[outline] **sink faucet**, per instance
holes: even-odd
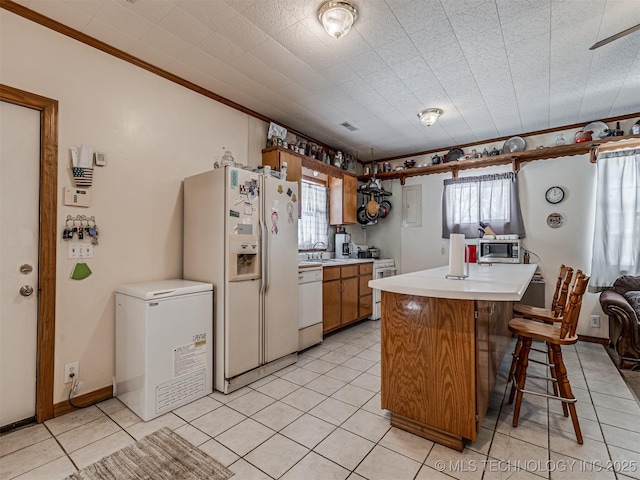
[[[317,257],[315,254],[316,246],[321,245],[326,249],[326,245],[324,242],[320,241],[318,242],[317,242],[313,245],[312,250],[314,253],[312,253],[312,258],[320,259],[322,254],[320,253],[317,254]]]

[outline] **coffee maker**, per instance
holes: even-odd
[[[336,233],[335,238],[335,258],[341,258],[343,259],[351,257],[351,235],[347,233]]]

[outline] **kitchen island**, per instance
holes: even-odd
[[[463,280],[447,279],[448,266],[370,281],[368,286],[382,290],[381,356],[382,408],[390,411],[392,425],[462,452],[467,441],[475,441],[488,407],[491,393],[495,385],[498,368],[507,349],[511,336],[507,323],[512,317],[512,305],[521,299],[536,269],[536,264],[503,264],[483,265],[471,264],[468,278]]]

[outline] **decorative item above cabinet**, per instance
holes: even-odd
[[[459,171],[469,169],[511,164],[515,172],[519,171],[520,165],[527,162],[579,155],[591,153],[591,162],[595,163],[595,152],[598,146],[612,142],[621,142],[638,139],[640,135],[629,135],[627,136],[608,137],[596,140],[578,143],[541,148],[492,156],[490,151],[489,156],[445,163],[435,163],[426,166],[409,168],[399,167],[403,170],[386,172],[379,172],[373,175],[362,175],[357,177],[359,181],[366,182],[372,178],[384,180],[400,179],[402,185],[406,184],[405,179],[409,177],[451,172],[455,179]]]

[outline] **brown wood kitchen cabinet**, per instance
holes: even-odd
[[[367,283],[372,279],[372,262],[369,263],[324,267],[323,272],[323,332],[326,333],[350,324],[368,316],[372,314],[372,293]]]
[[[356,217],[357,207],[357,177],[345,173],[342,177],[329,176],[329,186],[330,204],[329,225],[340,225],[355,224],[357,221]]]
[[[372,273],[373,271],[373,262],[359,264],[359,278],[358,276],[359,284],[358,319],[369,317],[372,313],[372,289],[368,286],[368,282],[373,279]]]
[[[359,297],[358,294],[358,265],[352,265],[323,267],[323,332],[325,333],[349,324],[358,320]]]
[[[342,290],[341,273],[341,267],[337,266],[333,267],[323,267],[323,332],[325,333],[341,326],[341,294]]]
[[[512,314],[513,303],[509,301],[485,301],[408,295],[382,291],[382,316],[385,320],[381,341],[381,354],[382,408],[391,412],[391,425],[460,451],[464,449],[467,440],[475,441],[480,431],[496,381],[498,370],[512,338],[507,326]]]
[[[298,208],[298,217],[301,217],[301,188],[300,184],[302,177],[302,156],[289,150],[277,146],[263,149],[262,154],[262,166],[268,166],[281,172],[283,162],[287,162],[287,173],[286,180],[298,182],[297,200]]]

